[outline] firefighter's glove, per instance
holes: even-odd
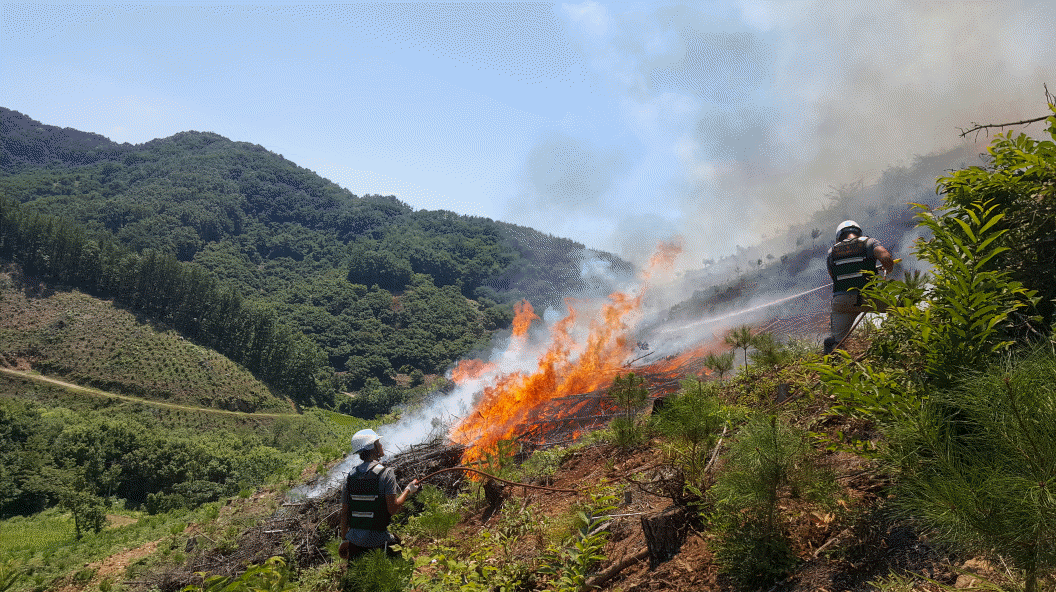
[[[416,494],[420,491],[421,487],[420,482],[416,479],[410,482],[407,486],[405,490],[407,494],[412,496]]]

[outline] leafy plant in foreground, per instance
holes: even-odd
[[[824,363],[811,365],[838,401],[836,412],[864,417],[884,426],[893,425],[913,414],[931,388],[951,387],[966,372],[988,361],[1012,346],[1012,315],[1022,309],[1032,308],[1037,301],[1035,293],[1010,278],[1007,272],[989,269],[989,261],[1009,248],[999,243],[1007,231],[995,226],[1004,218],[996,206],[975,203],[964,207],[954,206],[937,215],[920,206],[919,225],[931,231],[933,239],[917,243],[916,255],[933,266],[930,282],[922,288],[917,277],[908,277],[906,282],[872,280],[863,291],[865,296],[885,303],[889,309],[881,333],[896,335],[899,342],[897,359],[858,363],[846,356],[830,365]]]
[[[1005,216],[996,204],[972,203],[964,206],[954,206],[937,215],[918,205],[919,226],[931,231],[933,238],[918,243],[916,253],[918,258],[931,264],[933,268],[929,285],[924,289],[921,302],[907,300],[905,292],[911,288],[908,283],[873,281],[863,292],[887,304],[889,320],[897,325],[907,325],[915,329],[906,333],[909,348],[923,358],[925,375],[941,387],[954,383],[958,374],[987,361],[996,353],[1007,350],[1013,343],[1011,323],[1017,311],[1034,306],[1037,302],[1036,292],[1011,279],[1008,272],[992,269],[989,262],[1009,249],[1000,240],[1007,232],[996,227]]]
[[[276,556],[269,559],[263,564],[250,566],[238,579],[219,575],[209,576],[201,575],[205,578],[201,587],[190,585],[184,588],[182,592],[284,592],[295,589],[296,585],[289,582],[290,571],[281,557]]]
[[[614,497],[609,493],[593,494],[590,505],[577,513],[577,527],[575,532],[562,549],[551,549],[547,558],[547,565],[538,571],[555,576],[554,584],[556,592],[579,592],[584,589],[595,565],[607,558],[603,552],[609,534],[600,529],[609,519],[608,514],[615,509]]]
[[[15,560],[5,560],[0,562],[0,592],[3,592],[11,588],[22,579],[24,574],[17,566]]]
[[[938,180],[948,200],[965,208],[972,202],[988,201],[1000,206],[1005,215],[997,228],[1008,231],[1008,242],[1013,248],[1001,254],[994,264],[1010,271],[1012,279],[1022,282],[1026,288],[1037,290],[1041,298],[1037,307],[1048,323],[1053,323],[1056,306],[1056,276],[1053,272],[1052,246],[1056,231],[1056,125],[1056,116],[1047,118],[1048,127],[1041,136],[1048,135],[1048,139],[1038,140],[1021,133],[997,134],[987,149],[990,159],[985,167],[978,166],[966,167]],[[1056,114],[1056,105],[1049,103],[1048,108]]]

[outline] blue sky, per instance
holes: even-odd
[[[729,0],[685,5],[654,2],[254,4],[194,2],[0,4],[0,104],[45,123],[95,132],[120,142],[138,143],[188,130],[216,132],[229,138],[259,144],[355,192],[393,194],[417,209],[444,209],[526,225],[642,262],[658,241],[678,234],[686,243],[685,267],[774,235],[819,207],[832,187],[877,176],[885,167],[961,143],[956,130],[973,121],[1010,121],[1044,114],[1043,82],[1056,91],[1055,9],[1050,2],[767,2]]]

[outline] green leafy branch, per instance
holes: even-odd
[[[554,585],[555,592],[581,592],[587,589],[587,580],[595,566],[606,559],[604,549],[609,535],[603,528],[610,519],[608,515],[616,508],[613,495],[610,493],[592,494],[591,508],[582,510],[577,513],[578,528],[563,549],[551,549],[546,558],[546,564],[538,572],[555,576]]]
[[[248,570],[236,579],[223,575],[206,576],[203,572],[198,572],[204,579],[203,586],[190,585],[184,588],[182,592],[284,592],[295,589],[296,585],[289,582],[290,573],[283,558],[275,555],[260,565],[251,565]]]

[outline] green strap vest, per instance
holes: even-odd
[[[350,471],[347,480],[347,485],[349,512],[349,522],[350,528],[378,531],[386,531],[391,519],[385,497],[380,494],[380,479],[385,467],[379,463],[367,471],[361,472],[354,470]]]
[[[828,256],[828,268],[833,281],[833,293],[861,290],[868,282],[870,278],[866,273],[875,271],[877,262],[872,250],[876,245],[871,243],[869,237],[856,237],[837,242],[830,250]]]

